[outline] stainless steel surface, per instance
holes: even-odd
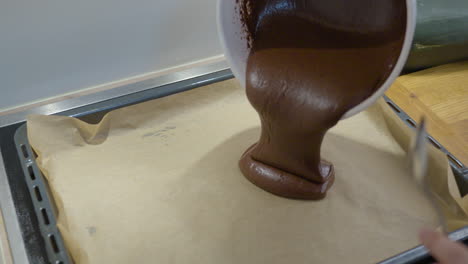
[[[0,116],[0,127],[2,127],[20,122],[25,121],[27,116],[31,114],[40,114],[49,115],[80,107],[130,94],[165,85],[201,76],[218,71],[229,69],[228,64],[224,61],[201,66],[165,75],[140,82],[127,85],[96,93],[41,106],[5,116]]]
[[[227,63],[224,61],[192,68],[147,80],[80,97],[65,100],[37,107],[8,115],[0,116],[0,128],[25,121],[27,116],[33,114],[43,114],[48,115],[65,112],[68,115],[73,116],[87,113],[73,111],[74,109],[83,108],[95,104],[97,106],[90,110],[88,109],[91,113],[145,100],[144,97],[148,95],[150,90],[156,90],[165,86],[192,79],[197,80],[190,85],[201,85],[220,78],[232,77],[231,73],[224,73],[211,79],[202,77],[218,72],[229,70]],[[25,264],[30,263],[28,257],[18,220],[18,217],[12,197],[8,180],[0,149],[0,204],[4,218],[5,226],[10,244],[11,252],[15,263]],[[121,98],[118,105],[114,106],[106,100]],[[8,155],[17,155],[14,153],[8,153]],[[144,93],[148,90],[148,94]]]
[[[427,175],[427,164],[428,160],[427,145],[428,142],[426,138],[426,122],[424,118],[422,118],[418,125],[416,129],[416,135],[414,136],[411,149],[409,153],[412,174],[416,180],[426,191],[428,190]]]
[[[417,125],[416,130],[416,135],[414,136],[411,148],[408,154],[411,168],[412,174],[416,181],[421,187],[428,200],[430,201],[437,215],[438,221],[444,232],[448,231],[447,230],[447,224],[442,210],[430,188],[428,180],[428,152],[427,148],[429,142],[427,138],[426,127],[426,122],[424,116]]]
[[[29,263],[25,248],[14,204],[12,198],[8,181],[5,173],[5,169],[2,157],[2,152],[0,148],[0,205],[4,219],[5,228],[6,230],[12,256],[15,263]]]

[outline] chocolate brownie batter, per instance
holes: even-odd
[[[252,182],[265,190],[280,196],[298,199],[322,199],[335,180],[333,165],[320,157],[321,144],[326,132],[337,123],[346,112],[363,101],[382,85],[393,69],[397,61],[403,44],[406,25],[406,4],[403,0],[240,0],[239,9],[247,34],[250,50],[247,67],[246,84],[248,99],[260,115],[262,130],[260,140],[247,150],[240,160],[241,171]]]

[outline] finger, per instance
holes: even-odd
[[[420,232],[420,239],[423,244],[431,253],[434,258],[436,258],[439,263],[444,264],[464,264],[468,263],[468,249],[463,245],[452,241],[447,237],[441,233],[426,229]]]

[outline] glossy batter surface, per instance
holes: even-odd
[[[344,1],[340,0],[323,1],[319,0],[265,0],[247,1],[240,1],[241,14],[248,37],[251,50],[248,60],[246,84],[248,99],[259,114],[261,120],[262,130],[260,140],[245,152],[240,161],[240,167],[243,173],[250,181],[267,191],[285,197],[299,199],[322,199],[332,184],[335,176],[332,164],[321,159],[320,150],[324,134],[338,122],[347,111],[366,99],[384,82],[391,72],[399,56],[403,42],[406,24],[406,8],[404,0],[383,0],[379,1],[363,0]]]

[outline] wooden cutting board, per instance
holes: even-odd
[[[444,65],[406,75],[399,77],[389,90],[385,93],[388,97],[414,120],[420,120],[421,116],[425,115],[428,121],[428,132],[454,156],[466,166],[468,166],[468,61]]]

